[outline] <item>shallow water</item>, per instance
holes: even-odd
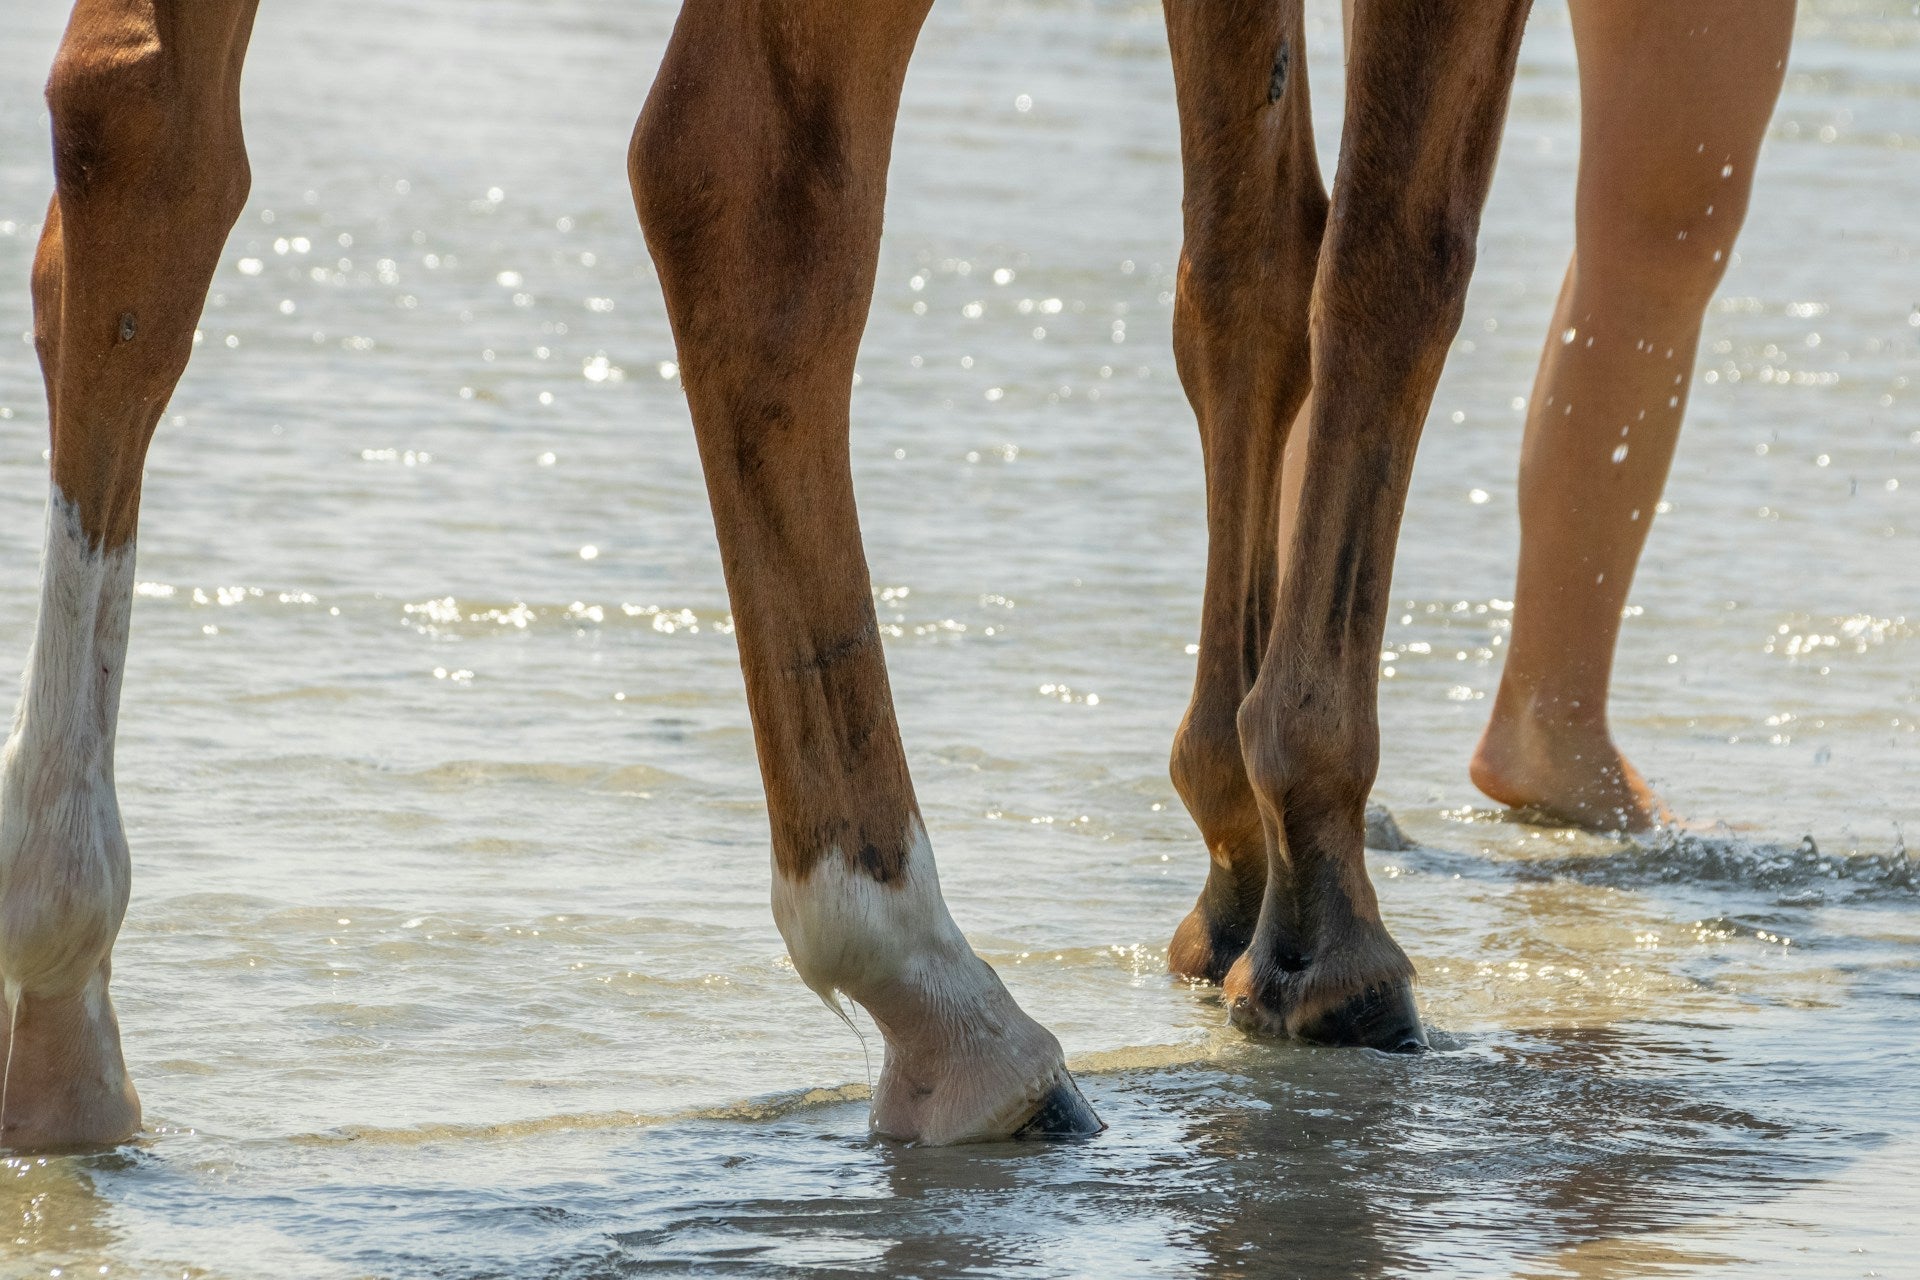
[[[1676,803],[1735,832],[1654,852],[1500,820],[1464,776],[1497,672],[1515,540],[1513,477],[1524,397],[1568,246],[1575,115],[1565,11],[1543,3],[1530,31],[1474,290],[1415,476],[1384,661],[1382,798],[1418,846],[1373,855],[1387,917],[1417,963],[1441,1051],[1416,1061],[1243,1042],[1212,1001],[1164,978],[1164,942],[1201,881],[1204,860],[1163,768],[1191,677],[1203,543],[1198,448],[1167,349],[1179,193],[1169,71],[1155,5],[946,0],[909,82],[853,449],[901,715],[950,902],[978,948],[1062,1039],[1109,1132],[1072,1147],[899,1150],[863,1138],[866,1051],[794,978],[766,908],[766,828],[712,535],[662,309],[625,192],[624,142],[672,19],[667,3],[409,0],[380,6],[266,4],[246,86],[255,193],[216,278],[197,355],[151,455],[118,773],[137,869],[114,985],[152,1135],[112,1155],[7,1161],[5,1274],[606,1277],[646,1272],[970,1274],[1896,1275],[1913,1265],[1920,903],[1900,832],[1920,818],[1920,416],[1913,411],[1920,294],[1920,20],[1906,4],[1809,0],[1746,236],[1707,329],[1688,431],[1624,639],[1615,715],[1619,737]],[[26,330],[26,268],[49,181],[37,91],[63,15],[58,0],[22,0],[0,30],[0,334]],[[23,657],[37,597],[45,414],[28,346],[0,359],[0,643]],[[1340,75],[1334,10],[1314,7],[1312,72],[1330,157]]]

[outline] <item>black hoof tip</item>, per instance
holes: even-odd
[[[1410,984],[1403,982],[1384,987],[1370,987],[1301,1028],[1297,1033],[1301,1040],[1321,1045],[1366,1047],[1389,1053],[1417,1054],[1426,1052],[1429,1047]]]
[[[1017,1140],[1041,1140],[1091,1136],[1107,1128],[1086,1101],[1069,1075],[1062,1071],[1031,1118],[1012,1135]]]

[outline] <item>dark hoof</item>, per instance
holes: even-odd
[[[1300,1040],[1320,1045],[1367,1047],[1390,1053],[1418,1054],[1429,1048],[1411,986],[1403,981],[1384,987],[1372,986],[1299,1028],[1296,1034]]]
[[[1038,1139],[1042,1140],[1091,1136],[1107,1128],[1086,1101],[1069,1075],[1062,1071],[1032,1117],[1012,1135],[1017,1140]]]

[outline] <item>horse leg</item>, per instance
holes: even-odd
[[[1266,887],[1268,854],[1258,806],[1247,777],[1236,716],[1260,669],[1278,598],[1282,453],[1309,387],[1308,308],[1327,206],[1312,135],[1301,0],[1224,5],[1214,0],[1165,0],[1180,116],[1184,173],[1184,237],[1173,319],[1176,362],[1200,428],[1206,472],[1209,546],[1194,692],[1172,751],[1172,779],[1206,843],[1210,858],[1206,886],[1169,947],[1169,968],[1190,980],[1219,982],[1252,937]]]
[[[629,163],[638,213],[663,286],[714,514],[770,816],[776,919],[801,978],[830,1003],[841,992],[869,1010],[885,1039],[885,1064],[873,1101],[871,1127],[882,1136],[930,1142],[1098,1129],[1098,1123],[1068,1076],[1056,1038],[1025,1014],[961,935],[945,907],[896,725],[855,507],[847,446],[854,361],[871,299],[893,127],[908,59],[931,0],[717,0],[685,5],[635,134]]]
[[[191,351],[194,329],[225,238],[244,202],[249,180],[240,127],[238,85],[254,0],[78,0],[47,85],[57,182],[33,269],[35,336],[48,392],[52,446],[42,601],[16,719],[0,760],[0,974],[6,1006],[0,1141],[13,1148],[120,1141],[138,1130],[140,1105],[126,1072],[108,988],[111,951],[128,898],[130,863],[113,788],[113,742],[128,633],[142,467],[151,434]]]
[[[1443,360],[1459,323],[1528,0],[1408,0],[1358,5],[1350,44],[1345,132],[1313,299],[1311,330],[1313,385],[1304,482],[1268,650],[1238,717],[1241,741],[1271,856],[1266,893],[1253,942],[1227,975],[1225,991],[1233,1021],[1249,1029],[1323,1042],[1412,1051],[1425,1044],[1412,992],[1413,968],[1382,922],[1363,860],[1363,809],[1378,765],[1377,674],[1393,554],[1417,442]]]

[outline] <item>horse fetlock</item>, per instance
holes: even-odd
[[[59,998],[77,992],[109,953],[127,903],[130,863],[113,783],[113,743],[129,622],[134,552],[131,542],[108,552],[88,536],[78,508],[56,488],[50,496],[40,612],[14,727],[0,757],[0,976],[12,990]]]
[[[851,998],[871,1015],[885,1042],[885,1062],[874,1096],[870,1127],[880,1137],[937,1144],[1014,1136],[1037,1117],[1058,1111],[1070,1083],[1058,1041],[1021,1009],[992,969],[972,951],[945,907],[926,836],[915,822],[903,866],[882,882],[858,862],[832,850],[797,877],[775,867],[774,914],[798,974],[828,1005],[845,1014],[838,997]]]
[[[75,776],[61,776],[59,764],[15,734],[0,757],[0,976],[9,990],[53,998],[74,995],[86,985],[108,956],[124,915],[130,884],[130,860],[109,771],[99,766],[84,768]]]

